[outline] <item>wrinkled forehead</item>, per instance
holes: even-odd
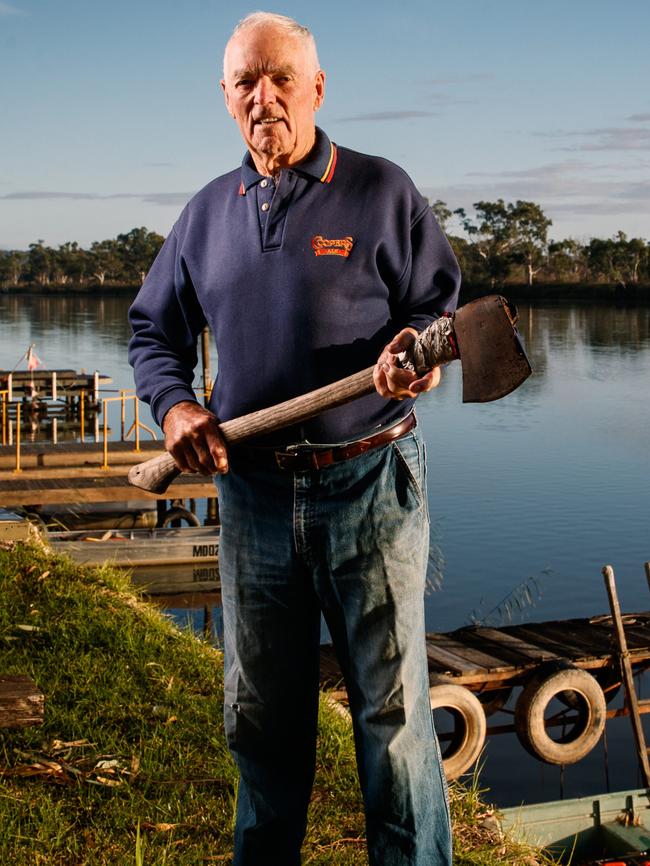
[[[224,57],[224,77],[229,78],[247,72],[266,73],[281,70],[300,72],[308,71],[310,56],[309,46],[306,41],[297,36],[270,26],[249,27],[231,37],[226,46]]]

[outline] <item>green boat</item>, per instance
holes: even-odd
[[[650,828],[650,801],[650,789],[641,789],[509,808],[501,811],[501,826],[512,838],[545,850],[562,863],[581,864],[604,864],[611,866],[650,866]]]

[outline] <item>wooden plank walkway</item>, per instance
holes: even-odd
[[[434,681],[440,676],[475,691],[488,691],[523,684],[542,665],[555,662],[569,662],[576,667],[593,671],[615,665],[616,639],[611,617],[605,615],[587,618],[531,623],[496,628],[480,627],[465,627],[449,633],[430,633],[425,636],[430,678]],[[624,616],[625,630],[632,665],[640,669],[650,666],[650,611]],[[321,650],[321,680],[326,687],[341,686],[342,675],[331,646],[323,646]]]
[[[184,474],[178,477],[164,494],[153,494],[135,488],[128,484],[126,475],[109,475],[86,477],[73,474],[63,477],[32,479],[23,479],[18,475],[8,481],[4,476],[0,481],[0,502],[5,506],[96,503],[101,502],[123,502],[136,499],[164,499],[208,498],[216,496],[216,489],[211,478]]]
[[[164,448],[160,441],[147,440],[141,443],[140,452],[135,452],[133,442],[110,442],[108,452],[109,470],[102,470],[103,450],[101,443],[64,443],[56,445],[49,443],[31,443],[21,446],[21,473],[15,473],[15,446],[0,446],[0,501],[5,508],[26,505],[74,504],[106,502],[120,502],[137,499],[211,498],[217,494],[211,478],[184,474],[177,478],[166,493],[162,495],[148,493],[130,486],[127,480],[127,473],[130,466],[163,452]]]
[[[103,447],[101,443],[88,442],[82,443],[67,442],[54,445],[50,442],[40,442],[30,443],[26,442],[21,444],[21,465],[23,469],[32,468],[46,468],[55,466],[72,468],[93,466],[100,467],[103,462]],[[109,443],[108,453],[109,457],[109,465],[131,465],[163,452],[164,448],[162,442],[147,439],[140,442],[140,452],[135,452],[133,441],[124,442],[118,441]],[[15,445],[0,446],[0,475],[4,475],[1,470],[13,470],[15,465],[16,451]]]

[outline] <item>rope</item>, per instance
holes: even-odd
[[[419,334],[412,348],[398,355],[402,367],[415,373],[419,376],[423,376],[434,367],[448,363],[458,358],[459,356],[453,329],[454,316],[444,316],[437,319],[423,331]]]

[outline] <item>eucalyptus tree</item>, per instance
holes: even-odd
[[[21,282],[27,263],[27,253],[19,250],[8,250],[0,252],[0,284],[12,286],[16,286]]]
[[[472,204],[476,215],[473,219],[468,216],[463,208],[458,208],[454,212],[460,219],[461,223],[471,242],[484,264],[487,276],[492,287],[502,284],[508,275],[515,258],[517,238],[511,212],[511,206],[507,206],[502,198],[495,202],[481,201]]]
[[[608,239],[593,238],[587,248],[588,263],[590,271],[595,278],[601,278],[618,284],[623,288],[627,288],[628,284],[638,284],[641,272],[647,269],[649,252],[647,242],[639,238],[628,239],[624,232],[620,231],[612,238]]]
[[[587,247],[576,239],[570,237],[560,241],[550,241],[548,248],[547,272],[555,279],[561,281],[581,282],[587,279],[588,273]]]
[[[515,240],[514,250],[516,260],[524,266],[525,278],[528,285],[532,286],[535,275],[540,271],[546,261],[548,249],[548,229],[552,225],[552,221],[546,217],[540,205],[530,201],[519,200],[514,204],[508,204],[507,208],[508,216],[512,223],[512,229]]]
[[[45,246],[43,240],[39,239],[38,241],[29,245],[29,250],[27,254],[26,275],[29,282],[34,282],[43,287],[50,283],[55,269],[55,252],[52,248]]]
[[[144,227],[134,228],[127,233],[119,234],[116,240],[116,250],[122,266],[122,278],[129,282],[143,282],[147,272],[164,241],[162,236],[154,232],[150,232]]]
[[[117,279],[122,269],[122,264],[118,249],[117,242],[112,239],[105,239],[105,240],[93,242],[87,254],[88,260],[88,270],[90,275],[96,279],[100,286],[104,286],[105,282],[107,278]]]

